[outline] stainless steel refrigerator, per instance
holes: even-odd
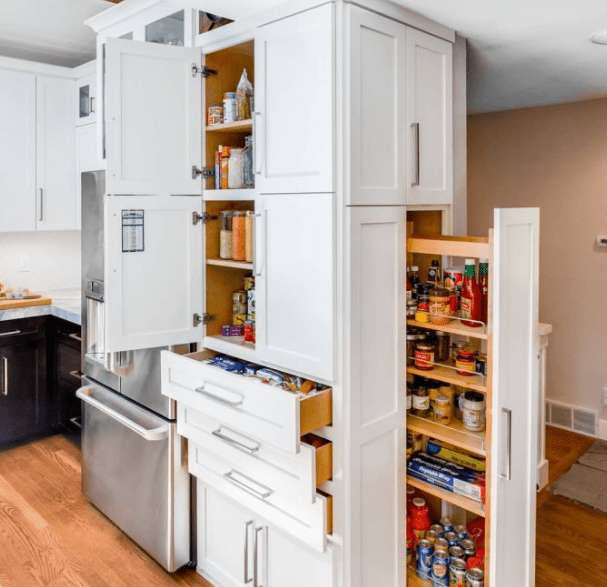
[[[176,430],[176,405],[161,393],[160,353],[165,347],[114,353],[107,353],[104,337],[107,312],[104,282],[104,215],[105,171],[82,173],[82,362],[83,386],[76,393],[83,403],[82,463],[82,486],[84,495],[100,510],[168,571],[172,572],[191,561],[191,496],[186,447]]]

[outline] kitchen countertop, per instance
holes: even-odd
[[[71,289],[66,289],[38,292],[51,298],[53,304],[44,306],[35,306],[6,310],[0,310],[0,321],[46,315],[52,315],[66,320],[78,325],[81,325],[81,292],[79,288],[73,288]]]

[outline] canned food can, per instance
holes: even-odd
[[[459,546],[451,546],[448,551],[450,560],[461,559],[465,559],[465,553],[463,549]]]
[[[435,551],[432,558],[432,579],[435,586],[448,586],[449,582],[449,556],[443,551]]]
[[[434,547],[436,540],[440,538],[440,536],[435,530],[429,529],[426,533],[425,539],[429,541]]]
[[[487,358],[486,354],[481,354],[479,353],[476,358],[476,365],[475,363],[476,371],[477,373],[481,373],[486,376],[487,374]]]
[[[244,324],[247,319],[247,318],[246,314],[233,314],[233,325],[236,326],[244,326]]]
[[[247,303],[238,302],[234,302],[232,308],[233,314],[246,314],[247,312]]]
[[[255,315],[255,289],[250,289],[247,291],[248,297],[247,304],[248,310],[247,314],[251,315]]]
[[[435,541],[435,545],[434,546],[435,550],[441,550],[447,553],[448,553],[449,545],[448,541],[444,538],[440,538]]]
[[[469,536],[465,525],[455,525],[453,531],[458,534],[460,540],[464,540],[468,538]]]
[[[223,119],[224,123],[236,122],[237,118],[237,101],[235,92],[224,92],[223,107]]]
[[[223,122],[223,107],[219,106],[212,106],[208,108],[207,125],[210,126],[214,124],[219,124]]]
[[[417,549],[417,575],[421,578],[427,578],[430,576],[432,568],[432,555],[433,551],[431,543],[424,539],[423,539],[418,542]]]
[[[232,298],[233,298],[233,302],[239,302],[247,304],[247,298],[248,300],[247,292],[243,290],[239,290],[234,292]]]
[[[439,524],[435,524],[431,526],[431,530],[433,530],[437,532],[439,536],[439,537],[444,538],[445,531],[444,530],[443,526]]]
[[[467,570],[466,561],[459,559],[457,559],[450,562],[450,579],[449,583],[450,587],[465,587]]]
[[[448,541],[449,547],[456,546],[460,546],[460,540],[458,536],[455,532],[446,532],[444,538]]]
[[[255,343],[255,322],[251,320],[247,320],[244,324],[244,335],[245,341]]]
[[[443,272],[444,278],[444,284],[447,289],[453,289],[457,288],[461,289],[463,286],[464,271],[463,268],[455,268],[451,267],[449,268],[445,268]]]
[[[450,518],[446,517],[442,517],[439,522],[440,524],[444,529],[444,533],[451,532],[454,530],[454,526]]]
[[[466,577],[466,587],[484,587],[484,574],[481,569],[475,568],[476,569],[471,569],[467,572]]]
[[[467,559],[473,557],[476,553],[477,549],[476,545],[473,541],[469,539],[461,540],[460,546],[464,551]]]
[[[255,288],[255,277],[245,277],[244,282],[244,290],[247,291]]]

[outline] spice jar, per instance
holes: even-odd
[[[232,221],[232,257],[234,260],[243,261],[245,260],[245,251],[246,229],[245,222],[246,212],[242,211],[234,211]]]
[[[430,320],[433,325],[444,325],[449,324],[452,320],[451,299],[451,295],[448,289],[439,286],[431,289],[429,296],[429,304]]]
[[[412,407],[411,414],[420,417],[428,417],[430,414],[430,395],[428,389],[420,386],[413,391],[412,402]]]
[[[456,372],[461,375],[471,376],[475,374],[476,361],[475,358],[475,350],[471,348],[467,347],[458,351],[455,363],[456,368],[457,368]]]
[[[484,431],[486,422],[485,403],[485,398],[482,393],[473,391],[467,391],[460,396],[460,406],[463,417],[463,425],[468,430],[476,432]]]
[[[453,408],[450,398],[442,395],[436,397],[433,403],[433,412],[435,421],[439,423],[444,425],[448,425],[452,420]]]
[[[415,363],[415,352],[416,346],[418,342],[418,332],[408,332],[406,336],[407,344],[407,365],[412,367]]]
[[[221,211],[220,216],[221,220],[220,237],[220,248],[219,255],[221,259],[232,259],[232,211],[228,210],[224,211]]]
[[[434,346],[426,342],[419,342],[415,348],[415,367],[420,370],[427,371],[431,370],[435,367],[433,364],[435,360]]]
[[[232,148],[230,155],[228,169],[228,189],[242,189],[244,185],[243,180],[244,173],[243,162],[243,149],[237,148]]]
[[[435,331],[436,345],[436,361],[448,361],[450,354],[450,337],[449,333],[441,331]]]
[[[417,300],[417,308],[415,314],[415,320],[419,322],[427,322],[430,320],[429,313],[429,294],[422,294],[418,293]]]
[[[254,211],[247,211],[245,218],[245,262],[253,262],[253,245],[254,223]]]
[[[468,347],[469,343],[465,341],[454,341],[452,344],[452,359],[454,362],[456,361],[458,352],[462,349]]]

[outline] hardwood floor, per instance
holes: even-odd
[[[0,451],[0,586],[5,587],[168,587],[172,586],[213,587],[193,570],[189,569],[170,575],[150,558],[84,498],[80,488],[80,451],[62,436],[55,436],[6,451]]]
[[[536,587],[592,587],[607,584],[607,558],[605,554],[605,537],[607,533],[607,515],[590,508],[556,496],[545,490],[538,495],[537,529],[537,554]],[[547,458],[550,463],[549,478],[551,484],[568,470],[571,465],[590,447],[594,439],[567,431],[547,426],[546,445]]]

